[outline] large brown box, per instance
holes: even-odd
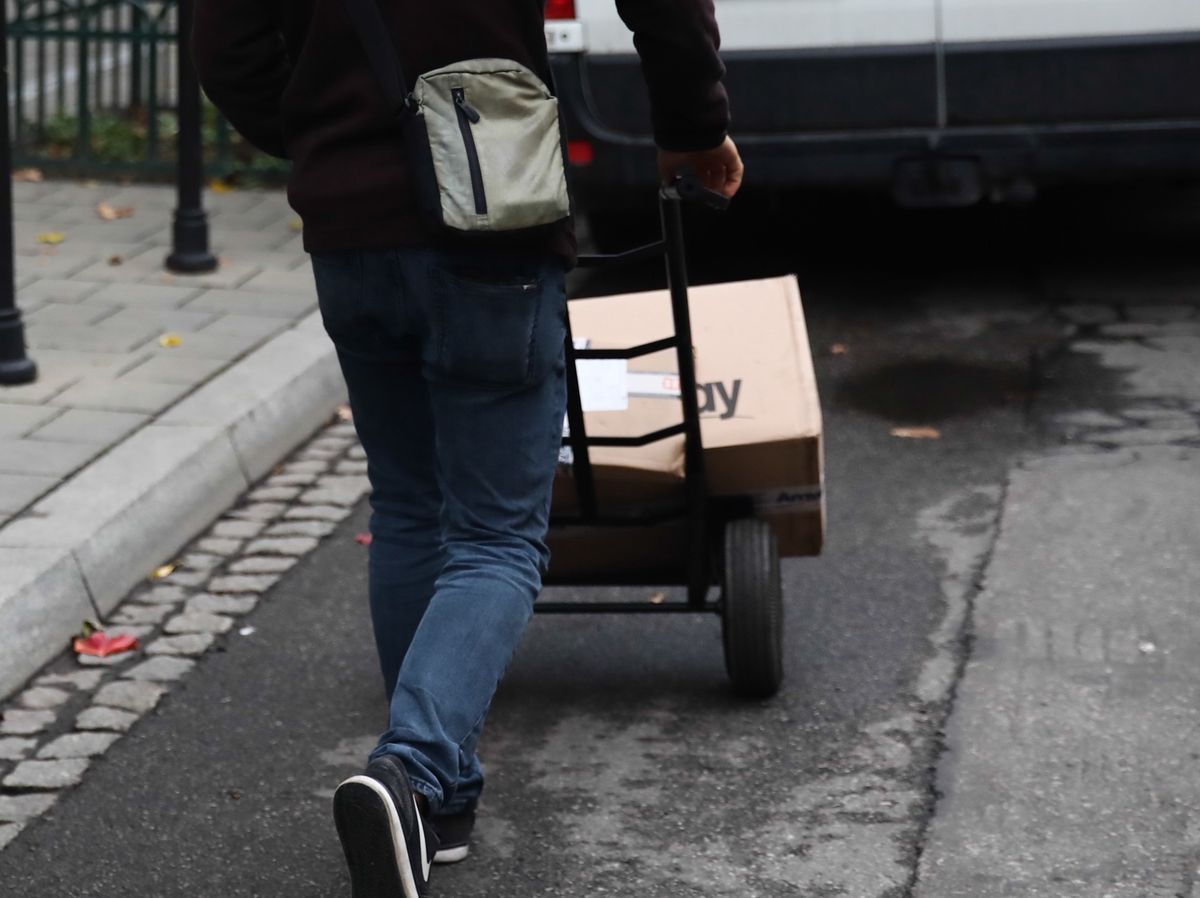
[[[689,291],[708,492],[713,497],[743,497],[776,530],[782,555],[816,555],[821,551],[824,535],[822,419],[799,291],[794,275],[780,278],[694,287]],[[627,362],[579,362],[587,431],[590,436],[640,435],[680,422],[682,416],[674,351],[667,351]],[[638,576],[682,570],[687,547],[682,525],[647,528],[564,528],[551,531],[551,581],[636,580]],[[600,510],[609,512],[678,504],[683,490],[684,438],[676,437],[640,448],[597,447],[591,450]],[[569,305],[575,343],[595,348],[623,348],[660,339],[674,332],[668,292],[659,291],[575,301]],[[554,511],[571,512],[578,502],[570,467],[563,465],[555,484]]]

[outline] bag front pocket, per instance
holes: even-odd
[[[502,232],[531,228],[563,220],[570,214],[557,100],[534,73],[516,63],[503,60],[471,60],[425,74],[419,80],[413,94],[425,126],[440,205],[440,221],[448,229],[465,232]]]
[[[467,103],[465,88],[453,88],[452,95],[459,126],[462,136],[466,154],[476,215],[487,215],[487,201],[479,155],[471,124],[480,122],[480,113]]]

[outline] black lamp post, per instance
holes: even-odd
[[[194,0],[178,0],[178,167],[177,178],[178,198],[173,231],[173,248],[166,260],[167,269],[184,274],[208,273],[218,268],[218,259],[210,252],[208,222],[202,203],[203,169],[202,119],[200,86],[190,55]]]
[[[15,284],[10,135],[9,126],[7,36],[7,9],[0,9],[0,385],[13,385],[31,382],[37,377],[36,365],[26,354],[23,323],[15,299]]]

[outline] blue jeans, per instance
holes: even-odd
[[[324,327],[334,341],[348,389],[356,428],[367,457],[372,496],[369,597],[376,644],[390,705],[389,726],[371,756],[397,756],[436,813],[457,813],[474,805],[484,784],[476,747],[491,699],[530,619],[549,557],[544,541],[565,409],[564,345],[566,308],[563,263],[554,257],[410,248],[316,255],[313,260]]]

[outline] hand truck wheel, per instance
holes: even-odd
[[[731,520],[725,527],[722,590],[722,629],[726,668],[736,694],[750,698],[769,698],[777,692],[783,680],[783,600],[778,545],[774,532],[767,522],[753,518]]]

